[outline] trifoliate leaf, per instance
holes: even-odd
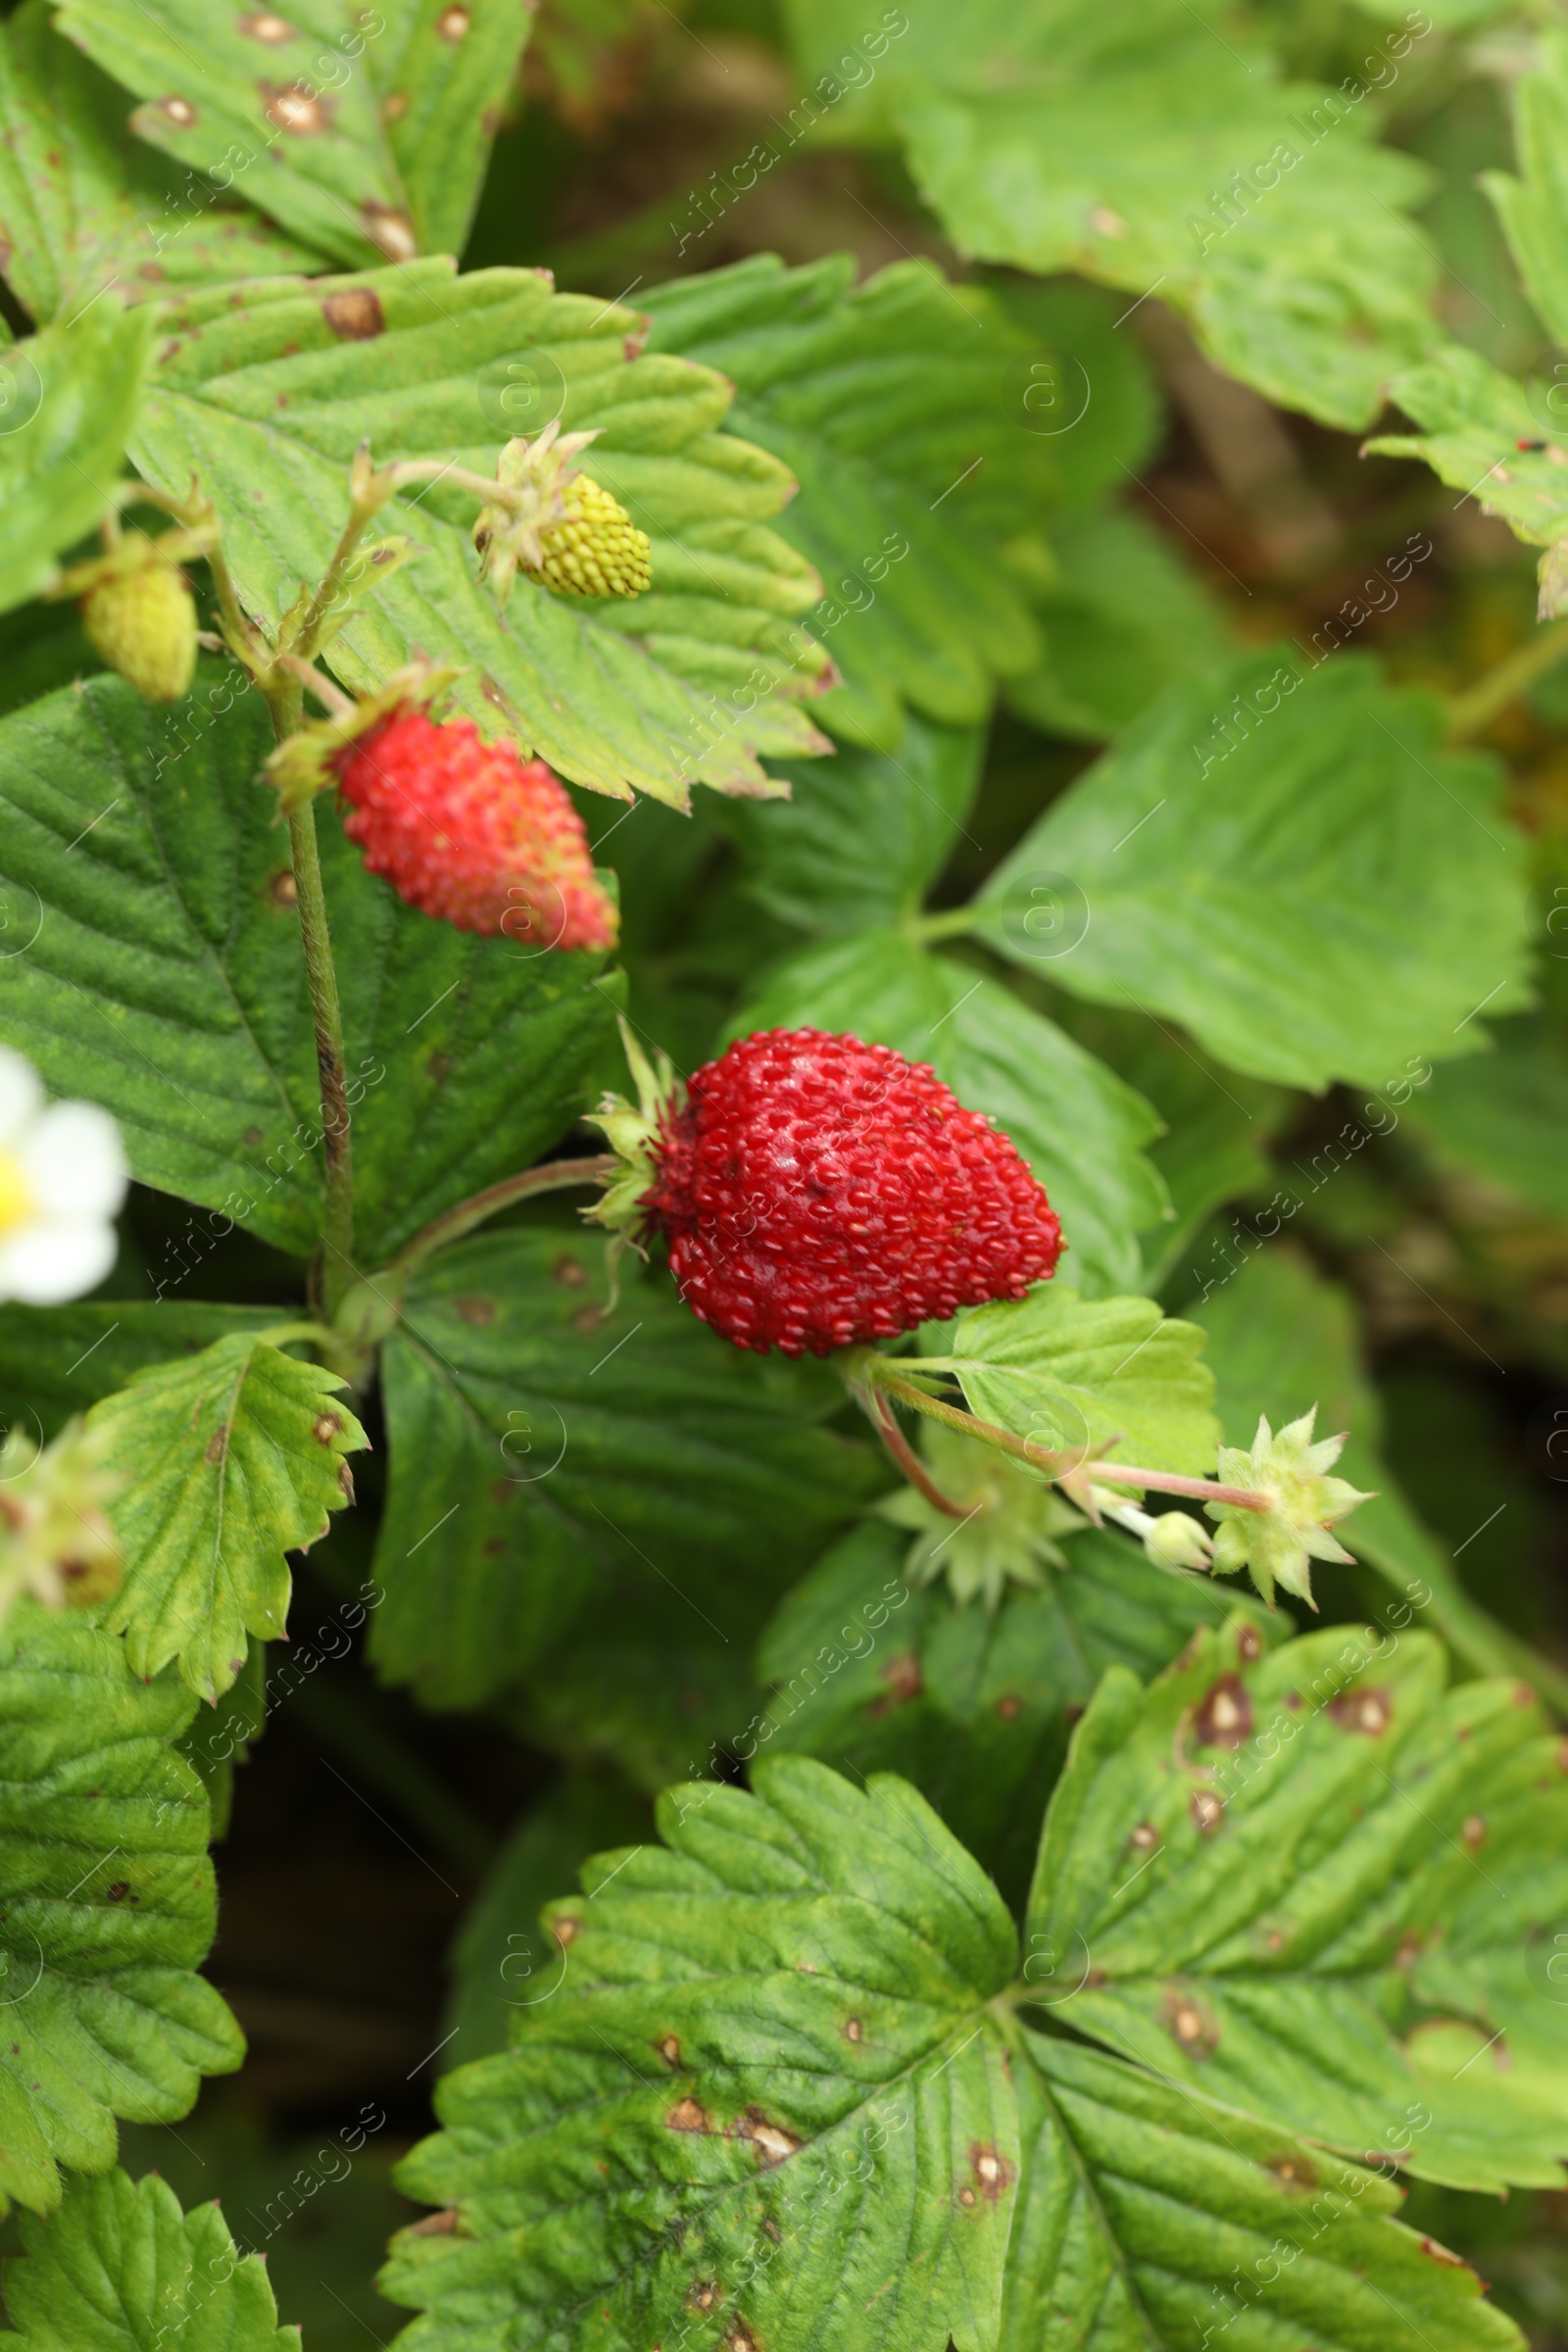
[[[0,364],[0,611],[8,611],[36,594],[55,572],[55,558],[101,519],[122,468],[123,452],[141,405],[150,357],[152,318],[146,312],[124,313],[107,301],[70,325],[52,326],[11,350]]]
[[[1212,1472],[1217,1442],[1213,1376],[1200,1360],[1203,1336],[1194,1325],[1164,1318],[1154,1302],[1139,1297],[1085,1301],[1058,1277],[1018,1299],[964,1310],[949,1328],[951,1349],[921,1357],[922,1364],[947,1368],[958,1379],[971,1412],[1048,1449],[1086,1462],[1112,1446],[1108,1460],[1197,1477]]]
[[[854,257],[843,253],[793,270],[766,254],[643,295],[654,325],[651,348],[677,351],[716,368],[738,386],[731,426],[784,462],[802,489],[778,527],[819,571],[827,593],[808,623],[832,656],[842,681],[819,706],[824,724],[855,742],[900,752],[906,705],[948,726],[976,726],[988,716],[996,675],[1025,672],[1040,657],[1040,638],[1018,580],[1009,577],[1001,548],[1035,531],[1058,473],[1052,440],[1021,429],[998,392],[1010,368],[1026,371],[1031,341],[992,297],[974,286],[954,287],[929,262],[900,262],[856,287]]]
[[[231,2072],[244,2054],[239,2032],[220,1996],[194,1973],[212,1941],[217,1915],[213,1872],[207,1855],[208,1806],[200,1782],[173,1747],[196,1712],[196,1700],[172,1678],[144,1683],[126,1674],[122,1643],[72,1614],[57,1616],[22,1601],[0,1634],[0,2193],[45,2213],[59,2201],[58,2164],[100,2171],[115,2161],[116,2119],[167,2123],[187,2112],[204,2074]]]
[[[1221,1523],[1213,1546],[1214,1571],[1230,1574],[1248,1565],[1264,1599],[1272,1604],[1276,1585],[1311,1602],[1310,1560],[1348,1562],[1354,1559],[1328,1531],[1372,1495],[1330,1474],[1344,1447],[1346,1432],[1313,1443],[1316,1402],[1309,1411],[1274,1433],[1265,1415],[1260,1417],[1250,1450],[1219,1446],[1218,1480],[1267,1496],[1272,1507],[1262,1510],[1225,1501],[1204,1504],[1208,1516]]]
[[[514,2049],[447,2077],[436,2097],[447,2132],[416,2149],[400,2175],[408,2192],[458,2207],[453,2234],[398,2239],[383,2290],[428,2314],[409,2333],[410,2352],[521,2335],[567,2345],[639,2346],[681,2334],[701,2352],[742,2339],[784,2352],[862,2344],[869,2306],[881,2341],[902,2348],[950,2334],[967,2352],[995,2346],[1019,2155],[1002,2022],[987,2006],[1016,1968],[1015,1932],[995,1887],[907,1784],[880,1775],[863,1793],[818,1763],[793,1757],[758,1766],[755,1795],[711,1784],[670,1791],[658,1810],[666,1849],[645,1846],[589,1863],[582,1895],[552,1906],[563,1980],[555,1997],[521,2013]]]
[[[125,1637],[123,1654],[133,1674],[151,1677],[177,1656],[183,1681],[209,1700],[230,1685],[244,1662],[247,1633],[265,1641],[283,1635],[291,1588],[284,1552],[314,1544],[354,1493],[346,1456],[368,1444],[362,1427],[338,1397],[345,1382],[252,1334],[221,1338],[199,1355],[149,1368],[93,1408],[86,1426],[103,1439],[105,1467],[124,1480],[110,1511],[123,1553],[122,1590],[103,1608],[102,1623]]]
[[[1250,1626],[1200,1636],[1146,1693],[1122,1668],[1111,1669],[1079,1726],[1048,1814],[1026,1928],[1027,1947],[1054,1954],[1052,2013],[1062,2026],[1112,2044],[1169,2081],[1361,2160],[1387,2152],[1417,2176],[1471,2189],[1560,2182],[1566,2143],[1559,2111],[1548,2118],[1508,2077],[1454,2070],[1443,2081],[1412,2054],[1427,2007],[1410,1971],[1454,1901],[1450,1869],[1466,1887],[1486,1886],[1486,1826],[1494,1805],[1551,1766],[1539,1709],[1514,1683],[1470,1683],[1445,1696],[1446,1656],[1431,1635],[1332,1628],[1261,1655]],[[1480,2019],[1487,2000],[1485,1973],[1460,1970],[1445,1986],[1445,2009]]]
[[[1372,84],[1351,74],[1337,91],[1286,80],[1257,34],[1230,21],[1223,36],[1180,0],[1150,0],[1131,16],[1073,0],[1025,13],[1002,0],[904,15],[903,30],[877,33],[872,67],[858,49],[866,27],[847,0],[793,0],[789,13],[811,119],[833,139],[893,133],[903,140],[914,180],[961,252],[1041,274],[1070,269],[1143,298],[1153,293],[1185,314],[1215,364],[1275,401],[1350,429],[1372,421],[1389,372],[1437,337],[1426,308],[1434,258],[1401,215],[1427,192],[1428,175],[1412,158],[1371,144]]]
[[[216,2199],[183,2214],[172,2188],[154,2173],[135,2182],[118,2169],[103,2178],[73,2180],[60,2211],[47,2222],[23,2225],[23,2257],[6,2268],[6,2304],[14,2331],[0,2333],[5,2352],[144,2352],[172,2335],[184,2352],[300,2352],[300,2331],[294,2327],[280,2328],[264,2255],[239,2255]]]
[[[1157,1131],[1157,1118],[1143,1099],[1054,1023],[1022,1004],[1005,984],[926,951],[894,931],[868,931],[803,951],[765,976],[758,993],[729,1025],[729,1035],[809,1024],[890,1046],[915,1063],[928,1062],[964,1104],[990,1116],[1011,1139],[1045,1187],[1060,1219],[1071,1276],[1086,1293],[1101,1294],[1133,1284],[1140,1268],[1136,1234],[1159,1221],[1167,1206],[1163,1187],[1142,1149]]]
[[[38,322],[76,316],[93,297],[115,288],[128,301],[160,299],[173,286],[319,269],[321,256],[273,230],[237,199],[246,182],[230,180],[230,194],[190,175],[127,131],[125,93],[54,27],[49,0],[24,0],[0,29],[0,223],[6,248],[5,275],[20,300]],[[218,166],[221,150],[210,150],[206,161]]]
[[[1527,930],[1523,843],[1499,808],[1499,770],[1490,759],[1446,748],[1444,712],[1431,695],[1390,688],[1372,660],[1338,650],[1312,667],[1289,646],[1169,691],[1047,812],[988,883],[976,911],[985,937],[999,952],[1078,996],[1182,1022],[1213,1054],[1240,1071],[1316,1090],[1337,1076],[1382,1086],[1417,1052],[1438,1058],[1485,1047],[1482,1007],[1496,1013],[1521,1004]],[[1028,930],[1030,892],[1048,888],[1079,909],[1075,941],[1036,940]]]
[[[626,1279],[614,1311],[607,1314],[604,1242],[579,1231],[537,1229],[476,1237],[440,1254],[411,1280],[381,1365],[392,1467],[375,1571],[386,1595],[375,1615],[370,1650],[381,1670],[435,1706],[473,1705],[537,1674],[543,1706],[558,1705],[585,1747],[603,1711],[559,1696],[619,1635],[619,1586],[650,1591],[676,1634],[718,1642],[738,1673],[762,1615],[832,1530],[886,1483],[878,1453],[817,1425],[844,1397],[832,1373],[748,1357],[697,1323],[662,1269]],[[657,1717],[662,1699],[676,1716],[685,1689],[646,1658],[633,1669],[633,1693]],[[588,1655],[566,1667],[549,1649],[581,1621],[568,1645]],[[754,1563],[737,1593],[735,1558]]]
[[[493,479],[501,449],[524,424],[597,430],[591,474],[652,538],[653,588],[642,597],[587,602],[519,580],[502,613],[470,541],[480,500],[449,483],[415,483],[383,509],[379,529],[413,541],[419,553],[392,577],[355,579],[349,617],[325,659],[355,693],[382,686],[418,652],[463,670],[454,698],[490,735],[504,729],[572,781],[626,798],[634,788],[683,807],[694,781],[740,793],[769,793],[760,754],[804,755],[829,748],[801,706],[825,680],[828,657],[794,620],[821,595],[816,573],[769,525],[792,492],[788,469],[765,452],[720,430],[734,395],[719,374],[669,355],[641,355],[642,317],[615,304],[559,294],[533,270],[485,270],[455,277],[450,263],[426,261],[304,287],[280,279],[170,307],[158,376],[133,450],[148,478],[183,496],[193,471],[225,513],[225,548],[245,606],[274,627],[306,579],[319,579],[347,519],[349,464],[366,436],[377,461],[426,459]]]
[[[958,1605],[941,1580],[912,1592],[906,1577],[906,1538],[875,1519],[841,1539],[787,1595],[761,1638],[757,1666],[769,1694],[750,1718],[731,1706],[710,1769],[716,1773],[777,1751],[813,1754],[859,1781],[875,1771],[898,1771],[911,1781],[996,1880],[1012,1908],[1021,1903],[1034,1862],[1041,1797],[1060,1770],[1070,1726],[1112,1662],[1150,1678],[1171,1662],[1196,1630],[1223,1622],[1232,1596],[1209,1580],[1179,1580],[1152,1572],[1138,1547],[1115,1531],[1087,1528],[1062,1546],[1064,1563],[1036,1588],[1009,1587],[995,1613]],[[1254,1619],[1268,1640],[1280,1627],[1257,1605]]]
[[[154,710],[120,680],[96,679],[0,720],[0,803],[14,923],[29,951],[0,962],[0,1035],[28,1054],[55,1093],[91,1098],[118,1117],[135,1177],[204,1206],[150,1270],[158,1296],[174,1298],[234,1221],[303,1256],[320,1237],[320,1089],[287,842],[257,777],[273,736],[263,705],[232,670],[204,665],[194,697],[170,710]],[[437,1212],[533,1161],[585,1108],[613,1020],[614,990],[594,955],[527,954],[513,939],[479,939],[418,914],[368,873],[328,807],[317,816],[342,1006],[355,1177],[356,1247],[367,1268],[405,1244]]]
[[[916,1451],[933,1483],[957,1508],[958,1515],[941,1509],[911,1484],[883,1499],[877,1510],[886,1521],[915,1534],[903,1565],[906,1581],[915,1589],[944,1577],[960,1608],[979,1596],[988,1612],[995,1612],[1010,1583],[1036,1589],[1068,1563],[1058,1539],[1081,1530],[1088,1524],[1041,1474],[943,1424],[923,1421]]]

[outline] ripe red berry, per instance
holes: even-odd
[[[1054,1271],[1061,1248],[1059,1225],[1043,1189],[1007,1138],[959,1102],[931,1072],[886,1048],[808,1029],[754,1034],[694,1073],[684,1105],[664,1112],[653,1145],[656,1183],[642,1198],[647,1232],[662,1234],[683,1297],[701,1318],[738,1347],[797,1355],[886,1338],[983,1300],[1019,1298]]]
[[[610,949],[617,939],[617,910],[595,877],[584,823],[559,779],[542,760],[521,761],[510,744],[483,741],[469,719],[435,722],[418,710],[403,710],[355,739],[332,760],[342,794],[352,805],[344,830],[362,849],[367,869],[389,880],[404,900],[423,912],[474,933],[505,935],[534,949]]]

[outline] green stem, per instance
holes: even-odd
[[[1484,732],[1510,704],[1568,654],[1568,617],[1539,630],[1484,675],[1475,685],[1450,701],[1448,709],[1448,735],[1455,742],[1467,741]]]
[[[433,1220],[399,1252],[386,1271],[391,1275],[404,1275],[506,1207],[548,1193],[584,1185],[608,1183],[621,1165],[615,1154],[606,1153],[575,1159],[547,1162],[503,1180],[460,1203]]]
[[[314,1017],[322,1112],[323,1193],[321,1306],[328,1321],[356,1276],[353,1263],[353,1189],[350,1109],[346,1091],[341,1012],[331,950],[313,802],[290,813],[288,823],[299,918]]]
[[[908,936],[918,942],[924,943],[966,934],[976,929],[982,910],[977,905],[914,916],[906,926]]]
[[[936,1484],[904,1436],[885,1397],[874,1389],[856,1386],[855,1393],[871,1421],[886,1449],[905,1477],[934,1508],[945,1515],[961,1522],[975,1515],[974,1510],[947,1495]]]
[[[1069,1475],[1077,1479],[1170,1493],[1260,1511],[1273,1510],[1273,1498],[1259,1491],[1230,1487],[1210,1481],[1101,1461],[1081,1464],[1057,1452],[1031,1444],[995,1425],[941,1402],[894,1372],[872,1373],[874,1384],[918,1410],[998,1450],[1024,1461],[1055,1480]]]

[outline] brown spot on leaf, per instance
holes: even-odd
[[[323,1410],[313,1423],[313,1435],[321,1445],[330,1445],[334,1437],[340,1433],[343,1427],[342,1416],[330,1410]]]
[[[275,129],[290,135],[305,137],[318,135],[330,129],[336,102],[324,93],[315,92],[302,82],[279,86],[264,79],[258,85],[266,118]]]
[[[217,1465],[222,1462],[225,1456],[229,1434],[229,1426],[224,1424],[215,1430],[206,1449],[206,1459],[209,1464]]]
[[[443,1052],[437,1051],[429,1054],[425,1065],[428,1076],[438,1084],[443,1083],[453,1068],[452,1057]]]
[[[687,2308],[704,2313],[711,2310],[719,2297],[716,2282],[706,2279],[694,2280],[684,2299]]]
[[[436,2236],[455,2233],[458,2220],[458,2209],[455,2205],[425,2216],[410,2227],[408,2234],[422,2236]]]
[[[1285,2184],[1294,2191],[1306,2191],[1316,2187],[1318,2180],[1318,2173],[1304,2156],[1297,2151],[1289,2155],[1269,2161],[1267,2168]]]
[[[744,2326],[737,2322],[724,2338],[728,2352],[758,2352],[757,2341],[754,2334]]]
[[[858,2017],[853,2016],[847,2020],[843,2030],[845,2038],[856,2045],[863,2042],[863,2023]]]
[[[1469,2268],[1464,2259],[1428,2235],[1420,2237],[1420,2249],[1423,2254],[1443,2266],[1461,2268]]]
[[[736,2136],[754,2141],[761,2151],[764,2164],[769,2166],[781,2163],[798,2151],[801,2141],[797,2136],[780,2126],[768,2121],[756,2107],[750,2107],[735,2128]]]
[[[237,29],[242,33],[272,46],[282,45],[296,36],[294,27],[283,18],[269,10],[243,13],[237,21]]]
[[[352,1505],[355,1500],[355,1493],[352,1469],[347,1459],[340,1461],[338,1467],[338,1486],[347,1502]]]
[[[1251,1663],[1261,1656],[1263,1647],[1261,1639],[1253,1625],[1248,1624],[1239,1629],[1236,1646],[1239,1660],[1244,1663]]]
[[[1345,1730],[1379,1738],[1388,1730],[1393,1714],[1392,1692],[1382,1688],[1364,1688],[1340,1693],[1328,1703],[1327,1713]]]
[[[383,105],[383,119],[389,122],[399,120],[407,113],[410,101],[406,93],[394,92],[388,95]]]
[[[1537,1694],[1533,1687],[1521,1680],[1513,1686],[1512,1703],[1523,1710],[1533,1707],[1537,1702]]]
[[[1014,2169],[991,2143],[977,2143],[970,2145],[969,2159],[979,2192],[990,2202],[996,2203],[1010,2184],[1014,2177]]]
[[[976,2193],[972,2187],[964,2186],[957,2193],[957,2201],[961,2206],[972,2207],[977,2203]]]
[[[261,1143],[263,1139],[263,1130],[258,1126],[253,1124],[244,1131],[243,1140],[246,1145],[253,1148]]]
[[[564,1250],[553,1262],[552,1279],[560,1287],[576,1290],[586,1287],[588,1280],[588,1273],[579,1260]]]
[[[466,6],[455,5],[445,9],[437,21],[435,28],[440,39],[453,43],[461,41],[467,33],[470,27],[470,17]]]
[[[582,1929],[582,1920],[572,1915],[564,1915],[549,1922],[549,1931],[560,1947],[564,1949],[571,1943]]]
[[[196,107],[188,100],[179,95],[167,95],[156,102],[158,109],[169,122],[179,129],[193,126],[198,119]]]
[[[291,868],[283,868],[273,875],[269,885],[269,895],[272,903],[280,908],[293,908],[297,904],[298,895],[296,878]]]
[[[1302,1703],[1300,1693],[1295,1690],[1288,1690],[1284,1696],[1284,1705],[1293,1712],[1299,1710]]]
[[[664,2120],[667,2128],[678,2132],[709,2133],[715,2129],[706,2109],[693,2097],[685,2096],[668,2111]]]
[[[782,2238],[781,2229],[776,2221],[772,2217],[768,2217],[763,2220],[762,2227],[763,2231],[774,2243],[780,2243]]]
[[[1476,1851],[1484,1842],[1487,1836],[1487,1824],[1485,1818],[1478,1814],[1472,1814],[1465,1819],[1461,1829],[1461,1838],[1466,1847]]]
[[[1200,1835],[1205,1837],[1212,1836],[1219,1828],[1223,1820],[1225,1808],[1223,1799],[1212,1789],[1200,1788],[1192,1792],[1189,1809],[1193,1820]]]
[[[492,1299],[476,1295],[462,1295],[454,1300],[455,1310],[464,1321],[476,1326],[487,1325],[495,1319],[496,1308]]]
[[[1164,2004],[1167,2027],[1178,2045],[1191,2056],[1201,2058],[1209,2055],[1218,2045],[1220,2037],[1216,2024],[1198,1998],[1173,1986],[1167,1991]]]
[[[384,331],[384,318],[378,294],[372,288],[361,286],[341,289],[323,298],[321,305],[323,317],[333,335],[341,340],[369,340]]]
[[[108,1900],[117,1903],[123,1900],[128,1890],[128,1884],[124,1882],[117,1882],[108,1887]]]
[[[1128,1841],[1137,1850],[1147,1853],[1157,1847],[1160,1841],[1160,1835],[1156,1826],[1145,1820],[1134,1827]]]
[[[1204,1694],[1194,1719],[1194,1735],[1200,1746],[1238,1747],[1250,1736],[1253,1725],[1252,1707],[1249,1693],[1237,1674],[1231,1673],[1220,1677]]]
[[[1004,1721],[1010,1721],[1016,1718],[1021,1710],[1022,1700],[1015,1694],[1009,1692],[1002,1695],[996,1702],[996,1712],[999,1718]]]
[[[596,1333],[608,1316],[608,1307],[597,1304],[590,1304],[578,1310],[571,1318],[572,1327],[579,1332],[588,1335]]]
[[[879,1717],[920,1696],[924,1687],[919,1660],[913,1651],[905,1651],[890,1657],[883,1666],[880,1679],[887,1687],[885,1694],[870,1702],[866,1713],[872,1717]]]
[[[680,2060],[680,2048],[678,2037],[671,2034],[665,2035],[658,2044],[661,2055],[666,2063],[672,2067],[678,2067]]]
[[[362,219],[368,238],[390,261],[403,262],[413,259],[417,251],[417,243],[410,217],[399,209],[368,202],[362,209]]]

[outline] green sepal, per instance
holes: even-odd
[[[1327,1531],[1372,1494],[1327,1474],[1340,1456],[1348,1432],[1313,1444],[1312,1435],[1317,1405],[1274,1435],[1266,1416],[1260,1416],[1251,1450],[1219,1447],[1220,1481],[1271,1494],[1274,1508],[1266,1512],[1229,1503],[1205,1503],[1206,1514],[1221,1523],[1213,1547],[1213,1570],[1229,1575],[1250,1564],[1256,1588],[1272,1607],[1276,1583],[1315,1607],[1310,1589],[1310,1559],[1351,1563],[1352,1557]]]

